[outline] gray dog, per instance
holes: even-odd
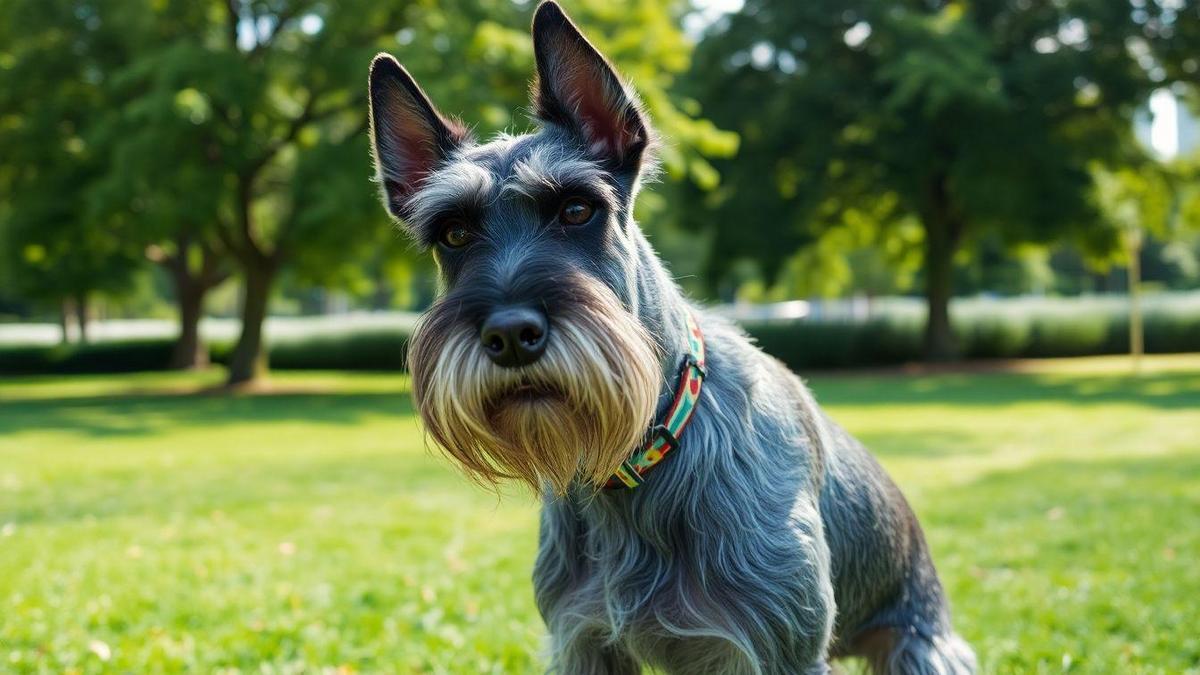
[[[544,495],[534,593],[551,638],[551,670],[566,674],[639,673],[644,665],[674,674],[827,672],[831,658],[862,655],[878,673],[967,673],[975,670],[973,652],[952,630],[946,601],[919,525],[902,494],[864,448],[824,415],[798,377],[754,347],[744,334],[686,301],[632,218],[633,204],[656,140],[634,95],[555,3],[539,6],[532,26],[538,75],[532,91],[539,131],[478,144],[462,125],[441,115],[406,71],[388,54],[375,58],[370,73],[371,126],[378,178],[388,210],[437,261],[444,291],[420,324],[409,347],[414,394],[429,435],[473,478],[485,484],[521,480]]]

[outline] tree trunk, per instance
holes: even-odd
[[[1128,289],[1130,308],[1130,351],[1132,359],[1132,364],[1135,375],[1141,373],[1141,364],[1144,351],[1144,335],[1143,316],[1141,302],[1141,269],[1140,258],[1142,243],[1141,231],[1130,232],[1127,238],[1127,242],[1129,250],[1128,277]]]
[[[952,295],[953,249],[944,233],[936,231],[940,228],[926,226],[925,265],[925,291],[928,313],[923,346],[924,357],[928,361],[952,361],[957,355],[957,347],[949,315],[949,302]]]
[[[155,245],[147,249],[147,257],[162,266],[169,274],[173,282],[180,326],[179,335],[173,349],[170,364],[170,368],[185,370],[205,368],[210,364],[208,351],[199,334],[199,323],[203,315],[204,301],[208,291],[220,284],[229,276],[221,256],[213,245],[203,240],[196,241],[193,231],[184,229],[175,239],[174,254],[168,254]],[[199,252],[200,265],[197,270],[189,263],[195,252]]]
[[[922,216],[925,236],[924,264],[925,292],[928,313],[923,343],[923,353],[926,361],[935,362],[951,361],[959,356],[958,348],[950,318],[949,305],[953,292],[953,260],[963,232],[963,224],[953,215],[945,179],[943,175],[933,180],[929,188],[925,212]]]
[[[200,338],[199,331],[199,323],[203,313],[203,299],[207,289],[197,285],[188,288],[177,282],[177,299],[180,327],[179,336],[174,346],[170,365],[172,369],[189,370],[201,369],[209,366],[209,357],[207,348]]]
[[[74,306],[79,333],[79,342],[85,344],[89,342],[89,337],[88,333],[89,327],[89,303],[86,293],[81,293],[76,296]]]
[[[59,306],[59,322],[61,334],[61,340],[60,344],[65,345],[71,343],[71,324],[73,320],[73,314],[74,312],[72,300],[68,297],[61,299]]]
[[[244,266],[244,287],[241,316],[242,330],[231,357],[227,381],[230,386],[252,381],[266,372],[266,356],[263,343],[263,326],[266,316],[269,297],[275,274],[274,265],[259,265],[257,266]]]

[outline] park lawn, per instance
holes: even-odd
[[[535,544],[536,506],[516,491],[502,499],[469,486],[423,443],[402,376],[386,374],[288,373],[276,375],[268,392],[234,396],[206,393],[220,373],[0,379],[0,672],[275,672],[526,673],[539,671],[542,635],[528,580]],[[1200,356],[1150,359],[1143,377],[1131,378],[1117,359],[1052,362],[1003,373],[818,375],[810,380],[820,402],[874,450],[908,494],[923,522],[955,608],[957,627],[979,651],[983,672],[1200,672]]]

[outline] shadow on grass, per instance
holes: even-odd
[[[927,492],[918,509],[960,620],[959,626],[980,652],[982,672],[1025,672],[1060,667],[1065,653],[1084,671],[1132,673],[1130,657],[1145,654],[1141,662],[1179,673],[1200,663],[1200,640],[1194,635],[1194,598],[1200,595],[1200,574],[1194,564],[1200,545],[1200,455],[1179,454],[1099,461],[1046,461],[1018,470],[992,473],[965,487]]]
[[[957,456],[970,456],[986,454],[994,450],[994,442],[986,436],[941,428],[928,428],[917,431],[901,431],[893,430],[860,432],[854,435],[870,452],[878,457],[890,458],[895,457],[936,459]]]
[[[1059,460],[1036,462],[1020,469],[991,471],[970,483],[953,489],[930,491],[932,504],[942,525],[984,530],[999,517],[1003,521],[1058,520],[1052,509],[1063,507],[1072,519],[1065,527],[1108,528],[1117,523],[1140,529],[1146,522],[1137,520],[1114,520],[1105,517],[1125,511],[1137,511],[1156,516],[1152,520],[1156,526],[1168,529],[1194,522],[1193,517],[1200,516],[1200,454],[1168,454],[1098,460]],[[1185,513],[1179,507],[1185,504],[1191,509]]]
[[[323,504],[331,508],[341,505],[394,504],[398,499],[432,503],[451,498],[463,503],[464,481],[435,454],[382,451],[349,456],[325,455],[296,457],[281,448],[279,453],[260,454],[243,459],[230,455],[215,463],[189,463],[183,468],[156,462],[59,477],[48,489],[27,492],[22,499],[8,505],[0,498],[0,522],[13,521],[27,525],[109,520],[130,517],[151,519],[220,518],[222,514],[236,514],[253,519],[272,517],[271,513],[307,513]]]
[[[75,397],[6,401],[0,408],[0,434],[28,429],[69,431],[98,436],[140,435],[154,434],[178,426],[211,426],[248,423],[303,422],[337,425],[356,424],[371,416],[409,416],[413,414],[412,400],[407,390],[391,393],[282,393],[247,395],[223,395],[211,393],[170,393]]]
[[[1173,372],[1132,376],[1062,374],[1056,375],[1008,373],[919,375],[869,375],[845,377],[815,376],[809,380],[821,403],[862,406],[924,405],[930,404],[974,406],[989,406],[1058,401],[1075,405],[1126,404],[1166,409],[1200,408],[1200,372]]]

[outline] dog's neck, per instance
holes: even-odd
[[[636,261],[633,294],[636,301],[636,312],[640,321],[654,339],[661,356],[661,364],[664,377],[658,414],[662,413],[666,405],[673,398],[679,366],[687,351],[687,303],[680,288],[676,284],[644,235],[636,229],[632,237]]]
[[[630,283],[633,309],[642,325],[655,341],[660,355],[661,381],[654,417],[647,424],[647,430],[661,425],[670,434],[677,429],[668,425],[667,418],[675,419],[680,414],[684,415],[682,424],[686,425],[691,415],[691,403],[686,404],[687,413],[678,413],[675,407],[681,399],[680,388],[688,386],[680,368],[687,357],[703,362],[703,357],[692,347],[694,319],[682,293],[640,230],[635,224],[631,229],[631,251],[636,263],[630,267],[635,271]],[[641,470],[627,463],[610,481],[610,487],[622,484],[633,486],[640,483]],[[641,454],[649,451],[640,446],[629,449],[631,461],[646,460]],[[651,468],[661,460],[656,458],[651,461]],[[667,453],[666,449],[655,449],[655,453]],[[675,437],[671,436],[671,443],[675,443]]]

